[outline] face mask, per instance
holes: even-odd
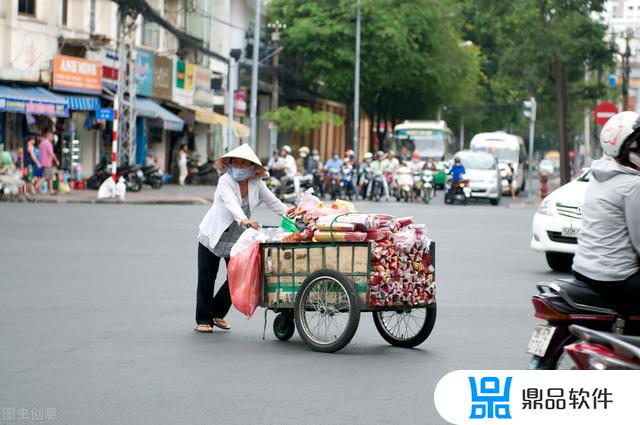
[[[319,161],[320,160],[320,156],[318,155],[313,155],[313,159],[316,161]]]
[[[251,177],[255,174],[255,165],[249,166],[251,167],[245,168],[229,167],[228,172],[232,179],[238,182],[245,180]]]
[[[303,152],[301,152],[300,155],[301,159],[302,157],[303,159],[307,157],[307,154]]]
[[[339,156],[338,155],[334,155],[333,158],[335,160],[339,160]]]

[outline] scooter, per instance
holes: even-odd
[[[345,198],[352,200],[356,193],[354,181],[354,174],[353,167],[349,164],[345,164],[342,168],[341,174],[340,191],[340,197]]]
[[[450,176],[447,180],[446,187],[447,190],[444,198],[445,204],[452,204],[456,201],[461,201],[463,205],[467,204],[469,199],[471,196],[471,189],[469,185],[469,180],[465,179],[454,182],[453,183]]]
[[[412,196],[414,184],[413,174],[410,168],[404,164],[397,168],[395,177],[396,187],[396,201],[403,200],[408,203]]]
[[[570,325],[580,325],[597,331],[612,332],[618,335],[640,335],[640,306],[618,305],[613,305],[604,300],[602,295],[594,290],[587,284],[576,279],[560,279],[553,282],[542,282],[537,285],[538,293],[531,298],[535,311],[535,317],[546,321],[548,323],[537,325],[531,337],[526,352],[532,355],[529,365],[529,369],[553,369],[557,368],[565,347],[576,342],[578,338],[570,331]]]
[[[158,166],[152,165],[142,166],[143,178],[143,183],[149,185],[155,189],[160,189],[163,184],[163,176]]]
[[[376,201],[374,202],[379,202],[384,195],[384,179],[386,178],[382,173],[378,172],[373,172],[372,180],[370,184],[372,185],[371,191],[371,195],[370,199]]]
[[[332,200],[337,199],[340,193],[341,185],[342,181],[341,170],[337,168],[333,168],[331,169],[327,169],[325,179],[325,193],[329,194]]]
[[[136,164],[131,165],[125,165],[117,167],[116,181],[121,177],[124,177],[127,190],[133,192],[139,192],[142,188],[144,180],[144,174],[141,167]],[[110,164],[104,156],[96,166],[93,175],[88,178],[86,186],[97,191],[103,182],[112,176],[111,172]]]
[[[287,202],[295,202],[297,195],[295,192],[295,188],[293,179],[288,179],[287,182],[286,188],[282,188],[282,184],[280,179],[285,175],[285,170],[272,170],[269,177],[267,178],[265,182],[268,188],[278,197],[282,199]]]
[[[423,170],[419,173],[414,173],[414,197],[419,201],[421,201],[427,204],[435,197],[435,187],[433,175],[431,171],[427,170]]]
[[[560,360],[559,368],[564,369],[593,370],[640,370],[640,337],[624,336],[605,332],[597,331],[576,325],[570,325],[569,330],[580,341],[565,347],[563,356]]]

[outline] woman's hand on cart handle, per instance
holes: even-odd
[[[257,230],[258,230],[262,227],[260,222],[255,220],[251,220],[245,219],[247,220],[242,220],[240,224],[245,228],[249,228],[251,227]]]

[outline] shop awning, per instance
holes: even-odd
[[[157,103],[149,99],[136,97],[135,107],[139,116],[148,118],[159,119],[163,122],[163,127],[165,130],[182,131],[184,126],[184,121],[179,117],[161,106]]]
[[[99,98],[95,96],[68,96],[64,96],[68,104],[70,110],[87,111],[94,111],[99,110],[101,106]]]
[[[67,100],[64,97],[57,95],[42,87],[28,87],[24,86],[16,87],[12,86],[0,85],[0,111],[26,114],[65,117],[69,117],[69,109]]]
[[[226,127],[228,122],[228,118],[221,114],[217,113],[210,109],[193,105],[185,106],[185,108],[194,112],[195,121],[205,124],[217,124]],[[235,137],[244,138],[248,138],[250,135],[250,128],[247,126],[237,121],[233,121],[233,129]]]

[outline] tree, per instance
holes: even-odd
[[[325,123],[329,123],[335,126],[339,126],[343,124],[343,120],[338,116],[330,112],[325,111],[315,112],[308,108],[303,106],[298,106],[294,109],[286,107],[281,107],[275,112],[268,112],[262,115],[264,119],[272,122],[282,131],[295,131],[304,135],[321,126]]]
[[[446,0],[362,0],[361,89],[361,106],[374,123],[374,128],[378,128],[378,123],[397,122],[403,119],[434,117],[441,106],[448,103],[459,103],[474,96],[479,71],[477,50],[460,47],[461,39],[456,20],[449,18],[453,11]],[[334,100],[342,101],[351,106],[354,85],[355,1],[339,0],[272,0],[269,11],[271,17],[287,23],[288,29],[283,36],[285,65],[299,82],[299,86]]]

